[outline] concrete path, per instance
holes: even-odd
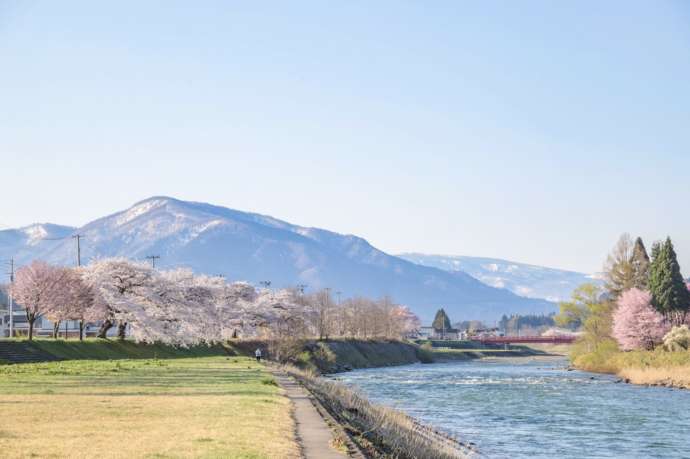
[[[274,376],[281,387],[286,391],[286,395],[294,403],[294,416],[296,423],[298,440],[301,446],[303,456],[307,459],[347,459],[348,455],[333,448],[330,443],[334,437],[331,430],[314,406],[307,391],[291,378],[283,373],[277,371],[273,371]]]

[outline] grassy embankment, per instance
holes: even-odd
[[[586,371],[615,374],[629,382],[636,384],[655,385],[690,389],[690,350],[672,352],[664,350],[661,346],[652,351],[636,351],[620,352],[614,344],[600,346],[597,351],[588,353],[579,353],[576,346],[571,358],[574,367]]]
[[[283,368],[307,388],[321,404],[370,458],[381,459],[395,458],[406,459],[422,458],[457,459],[474,456],[475,450],[473,445],[461,442],[420,423],[403,413],[394,409],[370,403],[366,398],[342,384],[325,379],[312,372],[301,370],[291,365]]]
[[[47,353],[64,360],[98,360],[121,359],[161,359],[202,357],[227,355],[226,350],[221,345],[211,346],[198,346],[187,348],[175,347],[158,344],[149,344],[137,343],[127,340],[117,340],[87,339],[83,341],[58,339],[40,338],[30,342],[25,339],[7,339],[0,341],[4,345],[27,344],[36,349]]]
[[[262,366],[245,357],[225,357],[212,348],[176,349],[163,346],[141,346],[129,343],[95,341],[82,343],[38,340],[37,344],[66,358],[91,359],[56,362],[0,366],[0,405],[5,421],[0,426],[0,449],[5,457],[150,457],[162,458],[203,457],[282,458],[299,457],[299,451],[295,441],[289,401],[281,395],[272,378]],[[128,356],[145,358],[123,359]]]
[[[478,343],[461,341],[427,342],[419,343],[390,340],[372,340],[332,339],[321,341],[308,341],[304,343],[302,349],[291,362],[299,368],[326,374],[361,368],[369,368],[419,363],[428,363],[467,360],[489,357],[512,357],[542,355],[543,352],[522,346],[514,346],[507,351],[498,347],[483,346]],[[265,343],[251,342],[230,343],[228,348],[240,354],[250,355],[257,346],[267,347]]]
[[[428,362],[443,362],[469,360],[484,358],[492,358],[521,357],[541,355],[545,355],[547,352],[525,346],[519,346],[511,345],[507,350],[498,345],[484,345],[480,343],[471,341],[419,341],[420,349],[426,356]]]

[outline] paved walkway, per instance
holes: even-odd
[[[286,395],[294,403],[294,416],[296,423],[298,440],[302,448],[303,456],[307,459],[339,459],[348,458],[347,454],[334,449],[330,446],[334,435],[331,430],[314,406],[307,391],[291,378],[283,373],[277,371],[273,371],[274,376],[281,387],[286,391]]]

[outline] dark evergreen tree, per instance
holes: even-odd
[[[639,236],[635,241],[631,258],[633,282],[633,286],[641,290],[646,290],[648,286],[650,259],[648,255],[642,239]]]
[[[452,328],[450,320],[443,308],[442,308],[437,311],[432,326],[435,330],[440,331],[446,330],[447,331]]]
[[[653,305],[672,322],[677,325],[683,322],[690,306],[690,294],[682,277],[674,248],[670,238],[667,238],[663,244],[656,244],[653,248],[653,258],[649,268],[649,280],[648,284],[652,297]]]

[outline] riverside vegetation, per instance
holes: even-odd
[[[638,384],[661,385],[690,389],[690,290],[690,285],[683,280],[671,239],[653,245],[651,260],[640,237],[633,243],[628,235],[623,235],[609,256],[605,267],[606,283],[603,291],[594,284],[585,284],[574,292],[572,300],[561,304],[561,311],[555,321],[560,325],[581,329],[581,337],[573,346],[570,354],[573,365],[582,370],[617,374],[627,381]]]

